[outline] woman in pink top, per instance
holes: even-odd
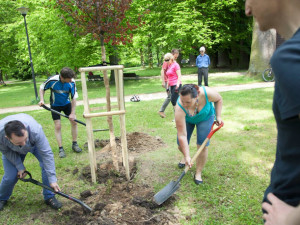
[[[177,100],[179,96],[179,90],[181,87],[181,72],[179,64],[175,61],[174,57],[171,53],[167,53],[164,57],[164,61],[167,62],[168,62],[168,69],[166,72],[166,73],[168,80],[168,84],[169,88],[171,91],[171,102],[173,106],[174,107],[175,107]]]
[[[167,97],[163,103],[158,113],[162,118],[165,118],[166,116],[164,112],[169,103],[170,103],[171,99],[171,93],[168,86],[168,78],[166,74],[169,64],[169,62],[165,60],[162,66],[161,72],[162,86],[166,91],[167,93]],[[171,52],[174,57],[174,61],[175,59],[175,62],[179,55],[179,50],[177,49],[172,49],[172,51]]]

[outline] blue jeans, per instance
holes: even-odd
[[[2,154],[2,160],[4,169],[4,173],[0,186],[0,200],[8,200],[10,197],[13,191],[13,189],[18,180],[17,176],[17,172],[18,172],[15,166],[6,158],[4,154]],[[46,174],[42,160],[36,148],[34,148],[32,154],[38,159],[42,172],[42,183],[45,185],[50,186],[48,178]],[[54,196],[54,193],[49,190],[45,189],[43,189],[44,200],[50,199],[50,198]],[[20,155],[22,162],[24,162],[26,155],[24,155],[20,154]]]
[[[201,145],[205,140],[210,132],[211,128],[211,127],[213,124],[215,116],[213,114],[208,120],[204,121],[201,122],[197,124],[193,124],[186,122],[187,138],[188,144],[189,144],[193,131],[196,125],[197,133],[197,145]],[[206,145],[207,146],[209,146],[210,141],[208,141]],[[178,136],[177,138],[177,143],[179,146]]]

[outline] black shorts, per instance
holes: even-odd
[[[51,110],[52,109],[59,112],[63,111],[65,115],[69,116],[71,113],[71,108],[72,110],[71,103],[70,103],[64,106],[51,106]],[[51,112],[52,116],[52,119],[55,120],[60,120],[60,115],[53,112]]]

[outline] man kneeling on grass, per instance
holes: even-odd
[[[25,167],[23,163],[28,152],[30,152],[38,159],[42,172],[42,178],[43,184],[51,187],[56,191],[60,191],[57,181],[53,154],[51,148],[40,124],[27,114],[18,114],[14,115],[8,116],[0,120],[0,150],[2,154],[2,159],[4,170],[4,174],[0,186],[0,209],[2,211],[12,193],[13,189],[19,178],[23,178],[26,176]],[[59,209],[63,206],[55,197],[54,193],[46,189],[43,190],[44,199],[46,204],[55,209]]]

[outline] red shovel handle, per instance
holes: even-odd
[[[197,151],[191,160],[192,165],[205,147],[207,143],[216,131],[217,131],[224,125],[223,121],[216,129],[213,129],[213,128],[216,123],[216,121],[212,124],[211,130],[207,137]],[[189,166],[186,166],[185,169],[185,173],[189,170]]]
[[[221,123],[216,129],[213,129],[213,128],[216,123],[216,121],[214,121],[213,126],[212,124],[211,130],[207,137],[209,140],[213,135],[216,131],[217,131],[222,127],[224,126],[223,120]]]

